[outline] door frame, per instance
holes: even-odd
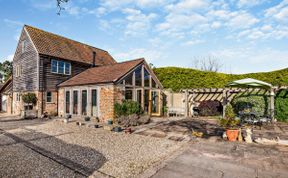
[[[160,99],[161,95],[161,90],[157,89],[151,89],[149,93],[149,110],[150,110],[149,112],[151,116],[161,116],[161,97]],[[156,113],[152,113],[152,92],[158,92],[158,112]]]

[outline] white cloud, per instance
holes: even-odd
[[[254,25],[259,22],[259,19],[256,18],[252,15],[246,12],[242,11],[240,12],[234,12],[230,14],[231,18],[228,23],[228,25],[232,28],[240,29],[243,28],[248,28]]]
[[[151,21],[157,17],[157,15],[153,13],[145,14],[141,12],[143,11],[130,8],[127,8],[122,10],[122,11],[126,16],[127,24],[125,34],[128,35],[138,35],[146,32],[151,26]]]
[[[203,43],[206,41],[203,40],[192,40],[185,42],[184,45],[189,46],[191,46]]]
[[[4,19],[4,21],[7,25],[12,26],[21,26],[21,28],[24,24],[24,23],[19,21],[7,19]]]
[[[182,12],[189,11],[193,10],[207,7],[209,4],[204,0],[180,0],[179,2],[175,4],[171,4],[166,6],[166,9],[175,13],[176,12]]]
[[[284,7],[286,8],[282,8],[279,13],[275,14],[275,18],[278,20],[283,21],[287,21],[288,23],[288,7]]]
[[[221,22],[217,21],[213,22],[212,21],[211,28],[216,29],[220,28],[222,26]]]

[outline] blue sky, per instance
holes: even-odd
[[[65,9],[59,17],[57,13],[56,0],[0,0],[0,60],[12,59],[23,24],[27,24],[104,49],[110,52],[117,61],[121,61],[134,58],[145,57],[147,61],[153,63],[156,67],[169,66],[194,67],[193,61],[198,58],[206,58],[210,56],[217,58],[224,64],[222,71],[228,73],[241,73],[276,70],[288,67],[288,0],[221,0],[217,1],[207,0],[90,0],[71,0],[65,5]]]

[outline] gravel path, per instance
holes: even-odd
[[[181,147],[182,143],[177,142],[170,140],[144,136],[134,134],[116,133],[111,132],[100,129],[87,128],[86,126],[79,127],[74,123],[65,124],[57,120],[40,125],[10,130],[8,131],[20,138],[25,140],[37,147],[42,148],[49,152],[50,155],[56,155],[61,158],[66,158],[69,162],[79,164],[91,171],[91,175],[98,177],[100,172],[103,176],[106,174],[115,177],[136,177],[147,169],[165,158]],[[24,147],[18,144],[14,145],[12,140],[2,135],[0,139],[2,145],[2,141],[11,146],[6,147]],[[58,164],[54,162],[50,168],[48,165],[46,172],[40,173],[37,177],[51,177],[49,170],[53,170],[53,164]],[[65,177],[71,177],[70,169],[62,169],[68,173],[59,171],[59,175],[65,175]],[[0,156],[1,162],[10,157]],[[19,154],[26,154],[27,149],[23,149],[25,150],[18,153]],[[5,146],[1,146],[0,150],[5,152]],[[35,159],[33,154],[31,161]],[[39,170],[44,169],[41,165]],[[15,165],[12,160],[11,165]],[[48,158],[47,161],[52,162]],[[59,177],[56,174],[54,177]],[[6,163],[4,169],[7,167]],[[30,159],[26,160],[30,162]]]

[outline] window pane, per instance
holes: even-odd
[[[83,90],[82,93],[82,115],[87,115],[87,90]]]
[[[149,78],[150,78],[149,72],[145,69],[144,70],[144,83],[145,87],[150,87],[150,82]]]
[[[92,107],[92,116],[96,116],[97,114],[97,91],[98,90],[94,89],[92,91],[92,105],[91,103]]]
[[[52,102],[52,93],[51,92],[47,92],[47,96],[46,101],[48,102]]]
[[[52,60],[51,63],[51,71],[55,73],[57,73],[57,61],[56,60]]]
[[[152,87],[155,88],[156,88],[156,81],[155,83],[154,79],[152,79]]]
[[[63,74],[64,74],[64,62],[62,61],[58,61],[58,73]]]
[[[65,63],[65,74],[70,75],[70,71],[71,65],[70,63]]]
[[[139,66],[135,71],[135,85],[138,86],[142,86],[142,73],[141,75],[142,71],[141,73],[142,69],[142,66]]]
[[[70,91],[66,91],[66,113],[70,113]]]
[[[127,90],[126,88],[125,93],[125,99],[128,100],[132,100],[133,98],[133,94],[132,90]]]
[[[78,91],[73,91],[73,114],[78,114]]]
[[[125,85],[133,85],[133,71],[132,73],[128,75],[125,79]]]

